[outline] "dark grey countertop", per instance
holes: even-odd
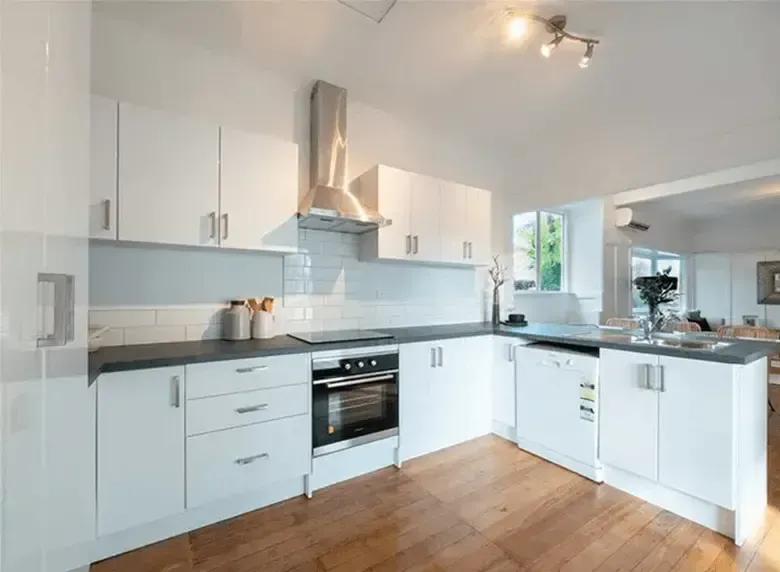
[[[125,371],[215,361],[373,346],[431,341],[441,339],[470,337],[494,334],[574,347],[605,348],[731,364],[746,364],[776,352],[780,349],[779,343],[737,340],[730,346],[714,351],[706,351],[571,337],[570,335],[598,330],[593,326],[575,326],[559,324],[530,324],[524,327],[493,326],[488,323],[467,323],[462,324],[379,329],[379,331],[392,335],[392,339],[310,345],[285,335],[266,340],[254,340],[239,342],[215,340],[123,346],[103,348],[89,355],[89,381],[90,385],[102,373]]]

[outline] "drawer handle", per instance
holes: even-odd
[[[265,371],[268,369],[268,365],[262,365],[260,366],[248,367],[236,369],[236,373],[242,374],[249,373],[253,373]]]
[[[239,465],[245,465],[250,464],[258,460],[266,459],[270,456],[266,453],[260,454],[248,457],[236,459],[235,463]]]
[[[260,411],[264,410],[268,408],[268,403],[264,404],[260,404],[251,406],[242,407],[235,409],[235,412],[239,414],[243,414],[247,413]]]

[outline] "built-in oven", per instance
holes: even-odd
[[[365,443],[398,435],[399,356],[397,348],[392,346],[314,353],[312,360],[313,406],[312,410],[313,426],[313,453],[315,457],[328,454]]]

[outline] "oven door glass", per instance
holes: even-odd
[[[313,445],[315,455],[327,452],[318,449],[398,427],[398,388],[397,375],[388,375],[376,376],[377,381],[352,381],[313,385]]]

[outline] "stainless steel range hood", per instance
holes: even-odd
[[[315,83],[311,97],[311,138],[310,161],[311,187],[299,205],[299,227],[304,228],[358,234],[391,224],[390,220],[362,204],[359,196],[346,186],[347,154],[347,94],[346,90],[320,80]]]

